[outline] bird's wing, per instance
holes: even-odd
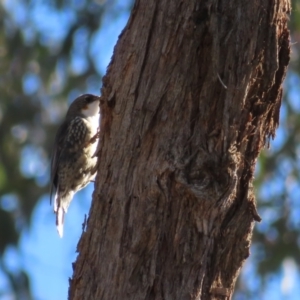
[[[70,126],[68,126],[65,143],[65,150],[70,153],[75,152],[85,147],[86,140],[87,134],[88,128],[87,130],[86,120],[78,116],[77,116],[70,122]]]
[[[51,202],[52,196],[57,189],[59,184],[58,179],[57,173],[58,167],[63,156],[64,158],[68,157],[77,151],[85,147],[86,141],[87,131],[87,127],[84,119],[78,116],[74,118],[68,122],[65,121],[58,130],[55,141],[55,144],[51,164],[51,181],[50,200],[50,204]]]
[[[50,205],[51,203],[53,193],[55,193],[57,188],[57,171],[59,159],[60,156],[65,143],[65,139],[68,129],[69,122],[65,121],[59,128],[56,135],[54,145],[51,161],[51,165],[50,186]]]

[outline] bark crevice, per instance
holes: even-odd
[[[95,191],[87,227],[78,246],[79,253],[70,285],[69,299],[226,299],[231,298],[236,279],[243,263],[248,256],[254,222],[260,220],[256,207],[252,183],[257,156],[268,139],[274,137],[278,124],[283,81],[289,59],[289,33],[287,27],[287,15],[290,9],[288,0],[260,1],[209,0],[205,1],[151,1],[141,0],[136,2],[131,17],[114,50],[114,55],[103,81],[101,105],[101,135],[98,155],[99,166]]]

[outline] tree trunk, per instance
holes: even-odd
[[[258,154],[270,137],[274,137],[278,125],[283,81],[289,60],[289,36],[287,21],[290,10],[289,0],[225,0],[187,1],[165,0],[138,0],[134,6],[130,19],[115,48],[113,57],[103,81],[101,108],[101,141],[99,147],[99,170],[86,232],[82,236],[78,246],[79,255],[74,266],[74,274],[70,282],[69,299],[87,300],[96,299],[229,299],[232,295],[236,279],[243,263],[248,256],[254,222],[260,220],[256,208],[252,185],[253,175]]]

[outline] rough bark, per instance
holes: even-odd
[[[289,33],[286,25],[291,4],[286,0],[227,0],[185,1],[165,0],[157,1],[141,0],[136,2],[129,21],[115,48],[113,57],[103,81],[101,108],[101,141],[99,147],[99,170],[86,232],[84,232],[78,245],[78,256],[70,284],[69,299],[229,299],[232,295],[236,279],[243,263],[248,256],[254,222],[260,220],[256,210],[252,186],[253,175],[257,156],[270,137],[274,137],[278,124],[283,82],[289,59]]]

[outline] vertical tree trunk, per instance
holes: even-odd
[[[260,220],[256,211],[252,185],[253,174],[258,154],[270,137],[274,137],[278,123],[283,81],[289,59],[289,36],[287,21],[290,5],[289,0],[227,0],[185,1],[165,0],[157,1],[141,0],[136,2],[129,21],[115,48],[114,55],[103,82],[101,109],[102,113],[98,176],[87,228],[78,245],[79,252],[70,286],[69,299],[103,299],[227,299],[231,297],[240,268],[248,256],[254,222]]]

